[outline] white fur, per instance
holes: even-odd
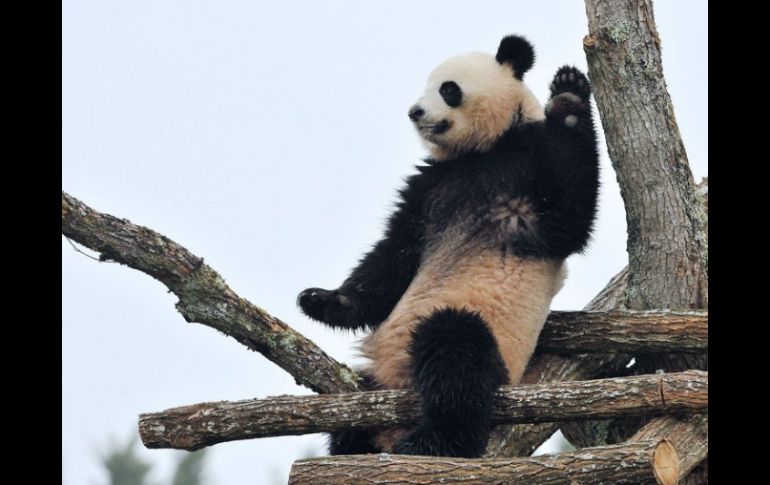
[[[361,341],[361,352],[370,362],[365,368],[381,389],[408,388],[413,384],[409,350],[412,332],[421,319],[442,308],[462,308],[479,313],[488,325],[496,341],[511,383],[518,384],[535,347],[541,330],[547,317],[552,298],[561,288],[567,272],[566,265],[562,260],[539,260],[500,255],[498,251],[486,249],[467,258],[455,240],[445,242],[423,262],[414,279],[389,316],[376,330]],[[375,434],[375,443],[386,452],[392,452],[393,446],[408,432],[403,427]]]
[[[493,56],[485,53],[475,52],[452,57],[437,67],[429,76],[424,93],[415,104],[425,111],[425,115],[416,123],[416,128],[434,157],[439,160],[452,158],[470,151],[483,152],[489,150],[497,139],[515,122],[541,120],[545,118],[543,107],[524,83],[515,78],[511,65],[498,63]],[[440,86],[446,81],[453,81],[459,85],[463,94],[461,106],[454,108],[447,106],[439,92]],[[442,121],[447,120],[451,126],[447,132],[439,135],[432,134],[429,127]]]

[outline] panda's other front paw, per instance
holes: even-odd
[[[591,88],[590,83],[585,75],[581,71],[574,67],[565,65],[558,69],[550,86],[550,91],[551,97],[555,97],[563,93],[570,93],[576,96],[581,101],[588,102],[591,92]]]
[[[297,303],[301,310],[309,317],[327,324],[338,326],[354,326],[354,319],[356,311],[352,298],[342,293],[338,290],[327,290],[319,288],[309,288],[300,293],[297,299]]]

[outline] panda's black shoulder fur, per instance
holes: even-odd
[[[543,258],[565,258],[571,254],[581,252],[586,248],[595,216],[595,209],[598,192],[598,172],[596,148],[592,122],[586,119],[590,126],[576,126],[573,133],[559,131],[556,137],[546,121],[531,122],[512,127],[487,153],[468,153],[451,160],[426,159],[425,164],[416,166],[418,173],[407,179],[405,188],[400,191],[404,206],[414,201],[421,201],[424,223],[440,231],[457,224],[470,224],[478,237],[483,237],[489,221],[490,211],[496,210],[496,205],[518,201],[526,204],[531,215],[532,225],[510,235],[510,240],[500,240],[500,249],[516,255]],[[391,227],[392,232],[398,232],[398,227]]]

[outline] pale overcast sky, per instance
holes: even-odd
[[[379,235],[402,181],[425,154],[406,116],[432,68],[449,56],[466,51],[494,52],[503,35],[514,33],[526,35],[536,47],[537,61],[525,79],[542,102],[555,69],[566,62],[587,69],[581,41],[588,28],[581,0],[537,2],[529,1],[419,2],[188,0],[65,0],[62,5],[62,189],[97,209],[153,228],[187,247],[221,273],[236,292],[292,325],[340,361],[354,361],[353,337],[309,321],[295,308],[296,293],[309,286],[335,288]],[[105,483],[98,457],[112,438],[122,441],[136,432],[137,414],[195,402],[309,392],[266,359],[204,325],[186,324],[174,308],[176,298],[151,277],[115,264],[100,264],[75,252],[62,237],[62,433],[63,483],[70,485]],[[707,176],[707,3],[702,1],[660,0],[654,5],[667,81],[695,177]],[[580,309],[625,263],[625,222],[618,188],[602,142],[603,189],[597,229],[587,255],[569,259],[570,275],[553,308]],[[271,483],[271,476],[287,477],[291,461],[306,453],[325,453],[323,435],[230,442],[212,447],[207,468],[211,484]],[[141,449],[142,456],[160,464],[154,478],[164,480],[179,452]]]

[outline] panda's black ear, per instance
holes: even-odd
[[[510,35],[503,38],[498,49],[496,56],[496,60],[501,64],[511,64],[516,78],[521,80],[525,72],[529,70],[534,63],[535,57],[534,49],[532,45],[528,40],[521,36],[514,35]]]

